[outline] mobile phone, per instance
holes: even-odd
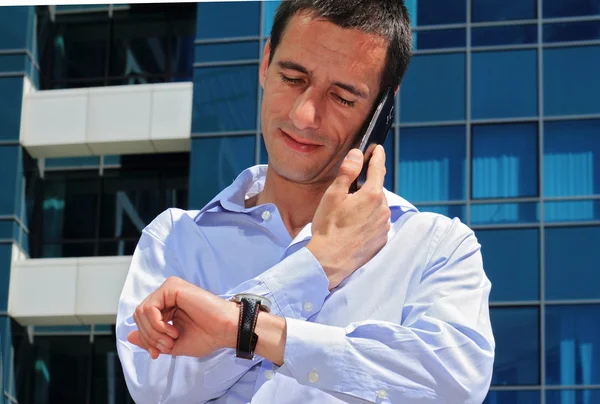
[[[394,116],[394,94],[391,87],[388,87],[382,94],[372,113],[371,118],[366,126],[363,126],[364,133],[358,147],[364,155],[364,163],[361,171],[358,177],[351,185],[350,192],[355,192],[365,184],[369,161],[377,144],[383,145],[393,122]]]

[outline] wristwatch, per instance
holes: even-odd
[[[244,293],[234,295],[230,300],[239,304],[240,308],[238,327],[238,331],[236,347],[236,356],[240,358],[252,360],[254,357],[254,352],[258,339],[258,335],[254,332],[255,330],[259,312],[263,311],[269,313],[271,308],[271,302],[265,297],[253,294]]]

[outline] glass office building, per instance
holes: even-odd
[[[85,278],[100,284],[115,262],[123,267],[134,250],[142,228],[167,207],[199,209],[243,169],[268,160],[260,133],[258,66],[278,1],[179,3],[175,4],[13,7],[0,7],[0,203],[0,367],[1,403],[130,403],[116,352],[111,314],[81,307]],[[424,210],[459,218],[473,228],[481,244],[486,272],[492,282],[491,315],[497,346],[494,373],[486,403],[600,404],[600,99],[600,0],[526,0],[510,2],[497,0],[406,0],[414,26],[414,55],[396,100],[396,119],[385,146],[388,156],[386,186]],[[46,299],[47,309],[28,303],[72,281],[76,309],[54,307],[70,291]],[[110,293],[118,295],[121,285],[112,283]]]

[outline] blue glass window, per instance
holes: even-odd
[[[10,55],[0,55],[0,73],[7,73],[24,72],[26,65],[26,58],[28,57],[23,54],[12,54]]]
[[[464,126],[401,128],[400,133],[399,158],[399,191],[403,197],[412,202],[461,200],[465,199],[465,130]]]
[[[538,203],[532,202],[527,203],[511,203],[489,204],[471,204],[471,210],[470,223],[474,225],[512,224],[515,223],[537,223],[539,220],[539,208]]]
[[[19,77],[0,77],[0,141],[7,140],[18,142],[20,137],[20,127],[22,100],[23,82],[23,76]]]
[[[45,168],[56,168],[79,167],[99,167],[99,156],[86,156],[84,157],[76,157],[54,158],[45,158]]]
[[[496,345],[492,385],[536,385],[540,383],[539,366],[539,317],[538,308],[529,307],[519,308],[490,308],[490,314]]]
[[[581,404],[591,404],[600,403],[600,389],[592,390],[583,389],[579,390],[546,390],[546,404],[562,404],[566,403]]]
[[[543,62],[544,70],[543,74],[544,88],[544,115],[571,115],[600,113],[600,81],[597,76],[600,63],[600,46],[582,46],[576,47],[544,49]]]
[[[56,326],[34,326],[34,333],[36,334],[49,333],[60,334],[79,333],[84,332],[88,333],[91,331],[91,327],[88,325],[60,325]]]
[[[543,17],[547,18],[581,16],[585,16],[600,15],[600,0],[571,0],[567,1],[563,0],[545,0],[542,2],[543,6]]]
[[[484,404],[539,404],[541,401],[541,396],[539,391],[489,391],[487,396],[483,403]]]
[[[34,7],[30,6],[12,6],[8,7],[3,7],[0,17],[0,49],[6,50],[11,49],[29,49],[29,42],[33,33],[28,31],[33,29],[30,21],[33,17],[32,13]]]
[[[595,40],[600,39],[600,21],[582,21],[578,22],[556,23],[548,23],[543,25],[543,34],[544,42],[552,43],[555,42],[580,41]]]
[[[259,53],[258,41],[247,41],[243,42],[224,43],[204,44],[195,45],[195,63],[244,60],[249,60],[251,59],[258,60],[260,56]]]
[[[274,17],[276,13],[277,8],[281,2],[280,0],[271,0],[262,2],[263,6],[263,35],[267,37],[270,36],[270,32],[272,27]]]
[[[551,385],[591,385],[600,383],[600,321],[600,305],[570,305],[566,306],[546,306],[546,384]]]
[[[409,122],[450,121],[465,119],[465,53],[453,53],[451,54],[417,55],[413,57],[400,87],[401,98],[400,111],[400,122]]]
[[[487,46],[510,45],[532,44],[537,42],[537,24],[529,24],[527,25],[503,26],[481,27],[476,27],[472,29],[472,36],[471,40],[472,46]]]
[[[472,53],[472,93],[471,106],[473,119],[487,119],[537,116],[538,111],[537,100],[537,50],[519,50],[517,51],[477,52]]]
[[[576,201],[550,201],[544,202],[544,220],[549,223],[556,222],[594,221],[600,221],[600,200],[578,200]]]
[[[481,230],[477,229],[475,233],[478,240],[481,245],[481,249],[485,271],[492,284],[492,289],[490,297],[490,301],[522,301],[539,299],[539,236],[538,229],[499,229]]]
[[[252,130],[256,131],[258,79],[258,64],[254,65],[222,67],[199,68],[195,69],[194,78],[194,94],[192,124],[192,133],[207,133]]]
[[[255,135],[243,136],[199,138],[192,139],[192,149],[190,167],[189,209],[200,209],[226,187],[230,185],[243,170],[255,164]]]
[[[458,218],[464,223],[466,224],[465,205],[418,205],[417,207],[419,211],[426,212],[431,212],[440,214],[450,218]]]
[[[466,45],[466,31],[463,27],[458,29],[431,30],[413,31],[413,49],[416,50],[432,49],[453,48],[464,48]]]
[[[2,188],[3,192],[0,192],[0,215],[17,215],[17,199],[17,185],[17,166],[19,163],[19,145],[5,145],[0,147],[0,172],[3,174],[2,179]]]
[[[598,251],[600,236],[600,226],[582,226],[580,227],[545,228],[545,240],[546,244],[545,253],[545,260],[546,270],[545,281],[546,299],[552,300],[573,299],[600,299],[600,272],[598,268]]]
[[[7,240],[12,239],[16,241],[19,237],[20,227],[15,220],[11,219],[2,219],[0,222],[0,239]]]
[[[497,0],[472,0],[472,12],[471,16],[472,22],[503,21],[534,19],[537,17],[537,0],[531,0],[509,1]]]
[[[466,1],[462,0],[448,0],[441,2],[437,0],[409,0],[405,1],[413,26],[423,25],[457,24],[466,22]]]
[[[472,192],[473,198],[494,198],[538,196],[537,171],[538,173],[537,127],[535,123],[517,124],[477,125],[473,127],[472,143],[473,147],[472,178]]]
[[[260,141],[260,155],[259,164],[268,164],[268,153],[265,145],[263,136],[261,134]]]
[[[10,276],[11,266],[12,248],[12,244],[8,243],[3,243],[5,244],[0,244],[0,311],[5,312],[7,311],[9,291]]]
[[[207,39],[241,37],[248,36],[259,36],[260,32],[260,1],[251,1],[243,2],[199,2],[197,6],[197,24],[196,39]]]
[[[544,196],[583,196],[600,194],[600,120],[575,120],[571,121],[560,121],[546,122],[544,126],[544,184],[543,188]]]

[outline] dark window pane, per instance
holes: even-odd
[[[401,87],[400,122],[418,122],[464,120],[465,116],[465,53],[455,53],[453,54],[419,55],[413,57],[407,71]]]
[[[544,42],[552,43],[553,42],[580,41],[595,40],[600,39],[600,21],[582,21],[578,22],[558,23],[552,23],[544,24],[543,33]]]
[[[538,196],[537,153],[537,124],[533,123],[518,124],[480,125],[473,126],[473,133],[472,192],[473,198],[493,198]]]
[[[537,42],[537,24],[530,24],[528,25],[482,27],[477,27],[472,29],[472,46],[486,46],[509,45],[531,44]]]
[[[399,191],[402,196],[412,202],[460,200],[465,199],[465,130],[464,126],[442,127],[401,128],[400,132],[399,161]]]
[[[259,51],[258,41],[248,41],[244,42],[223,43],[205,44],[195,45],[195,63],[225,61],[230,61],[254,59],[259,59],[260,56]]]
[[[597,253],[600,239],[600,226],[583,226],[582,227],[554,228],[545,228],[545,235],[546,246],[545,251],[546,274],[545,279],[546,299],[600,299],[600,273],[597,269],[598,263]]]
[[[481,249],[485,271],[492,284],[492,289],[490,297],[490,301],[514,301],[537,300],[539,296],[539,234],[537,229],[495,229],[493,230],[476,230],[476,237],[481,245]]]
[[[545,122],[544,129],[544,196],[583,196],[600,194],[600,120],[574,120],[568,121]]]
[[[472,12],[471,16],[472,22],[501,21],[535,19],[537,16],[537,0],[508,1],[498,0],[472,0]]]
[[[458,217],[463,223],[466,223],[465,209],[465,205],[419,205],[417,207],[419,211],[426,212],[431,212],[440,214],[450,218]]]
[[[174,79],[171,81],[191,81],[193,76],[194,46],[196,23],[196,15],[197,3],[191,3],[186,5],[179,4],[173,7],[184,7],[179,11],[173,12],[170,16],[169,23],[169,27],[171,34],[170,39],[170,65],[171,73],[179,77],[185,77],[181,79]]]
[[[437,0],[413,0],[407,2],[407,6],[413,25],[428,25],[451,24],[466,23],[466,0],[449,0],[441,2]]]
[[[600,221],[600,200],[580,200],[576,201],[549,201],[544,203],[544,221],[549,222],[589,221]]]
[[[43,239],[47,241],[57,241],[63,239],[93,239],[96,235],[97,209],[99,201],[99,178],[96,171],[89,172],[47,172],[44,186],[43,219]]]
[[[487,396],[483,403],[484,404],[539,404],[541,399],[540,391],[490,391]]]
[[[224,38],[251,36],[258,36],[260,32],[260,7],[261,3],[257,1],[249,2],[202,2],[198,3],[198,17],[196,38],[201,39]]]
[[[26,67],[26,58],[28,57],[23,54],[11,54],[7,55],[0,55],[0,73],[4,73],[8,72],[12,73],[19,72],[24,72]]]
[[[83,257],[88,257],[95,256],[95,246],[94,242],[67,242],[69,243],[55,244],[44,244],[42,248],[42,256],[39,258],[60,258]]]
[[[44,162],[45,168],[56,168],[79,167],[99,167],[99,157],[95,156],[87,156],[85,157],[77,157],[55,158],[46,158]]]
[[[7,311],[9,291],[9,284],[11,267],[12,249],[12,244],[7,243],[5,244],[0,244],[0,311],[5,312]]]
[[[116,344],[114,336],[95,336],[94,341],[92,376],[92,381],[90,395],[92,404],[101,404],[112,403],[117,404],[134,403],[128,392],[126,385],[122,367],[116,349]]]
[[[600,383],[600,321],[600,305],[575,305],[571,306],[546,306],[546,385],[591,385]]]
[[[509,224],[518,223],[535,223],[539,222],[539,208],[538,203],[512,203],[490,204],[471,204],[471,224],[478,225]]]
[[[158,172],[111,172],[105,175],[103,189],[100,228],[100,237],[104,238],[139,237],[142,231],[162,210],[160,194],[160,180]]]
[[[23,80],[23,76],[19,77],[0,77],[0,140],[19,141],[20,135],[21,112],[22,104]]]
[[[496,347],[492,385],[536,385],[540,383],[539,366],[539,308],[528,308],[492,308],[489,312],[496,342]]]
[[[91,329],[89,325],[61,325],[57,326],[34,326],[34,333],[49,333],[66,334],[76,332],[87,332],[89,333]]]
[[[85,403],[90,368],[91,352],[91,346],[88,336],[40,336],[35,338],[35,363],[36,369],[34,373],[34,402],[47,404],[54,403],[74,404]]]
[[[473,119],[484,119],[537,116],[538,111],[537,102],[537,52],[533,50],[523,50],[519,51],[479,52],[472,53],[472,95],[471,106]]]
[[[0,171],[3,175],[1,185],[2,192],[0,192],[0,215],[17,215],[17,200],[16,196],[17,186],[17,167],[20,162],[19,149],[22,146],[16,145],[0,145]],[[0,114],[5,112],[1,109],[0,109]],[[0,96],[1,101],[4,97]],[[0,94],[2,94],[1,89]]]
[[[580,47],[545,49],[543,54],[544,78],[544,115],[571,115],[600,113],[600,81],[597,76],[598,66],[600,66],[600,46],[591,46],[587,47]]]
[[[562,17],[581,16],[591,16],[600,14],[600,0],[571,0],[567,1],[561,0],[545,0],[542,2],[543,6],[543,17],[546,18]]]
[[[432,49],[451,48],[461,48],[466,46],[466,30],[462,28],[460,29],[432,30],[418,31],[413,31],[413,49],[416,50]]]
[[[133,254],[137,245],[137,241],[129,240],[122,240],[118,241],[103,241],[99,242],[98,247],[98,256],[129,256]]]
[[[275,15],[277,8],[281,2],[281,0],[271,0],[269,1],[265,1],[261,4],[263,4],[263,35],[269,37],[271,29],[273,23],[273,19]]]
[[[0,239],[8,240],[14,238],[16,233],[18,236],[18,231],[19,227],[17,223],[12,219],[2,219],[0,222]]]
[[[219,132],[249,130],[256,130],[258,80],[258,65],[200,68],[195,69],[194,78],[194,93],[192,127],[193,133]]]
[[[600,389],[590,390],[546,390],[546,404],[563,404],[567,403],[578,404],[591,404],[600,403]]]
[[[260,139],[260,160],[259,164],[268,164],[268,152],[265,145],[263,136],[261,136]],[[387,158],[386,161],[387,163]]]
[[[121,163],[121,156],[119,155],[105,155],[104,158],[104,165],[120,165]]]
[[[32,15],[34,7],[30,6],[12,6],[8,7],[3,7],[0,16],[0,49],[24,49],[28,48],[28,41],[31,36],[31,32],[28,32],[28,29],[33,29],[31,24],[29,22],[33,17]]]
[[[189,209],[200,209],[226,187],[230,185],[243,170],[255,164],[255,136],[244,136],[205,138],[198,138],[192,139],[192,158],[190,170],[190,196]]]

